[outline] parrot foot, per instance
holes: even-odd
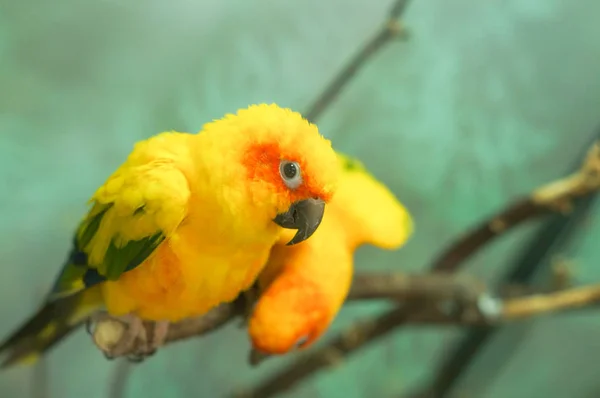
[[[132,314],[121,316],[112,316],[106,313],[100,313],[89,319],[86,325],[86,328],[93,338],[95,343],[108,359],[125,356],[132,362],[140,362],[148,357],[153,355],[159,347],[163,345],[166,339],[170,323],[167,321],[147,322]]]
[[[156,353],[157,349],[164,345],[169,330],[170,322],[166,321],[140,321],[142,327],[136,331],[130,328],[133,341],[129,347],[131,352],[127,357],[132,362],[141,362]]]

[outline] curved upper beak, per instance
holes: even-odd
[[[291,229],[298,229],[293,238],[286,245],[293,245],[301,242],[309,238],[317,229],[320,224],[324,214],[325,202],[320,199],[311,199],[313,198],[294,202],[286,212],[278,214],[273,220],[275,223],[284,228]]]

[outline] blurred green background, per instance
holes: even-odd
[[[65,257],[73,230],[92,192],[127,155],[134,142],[164,130],[198,131],[204,122],[256,102],[275,102],[302,112],[363,43],[379,29],[391,2],[360,0],[149,1],[0,0],[0,337],[9,333],[35,309]],[[599,122],[600,101],[600,3],[592,0],[413,0],[403,18],[411,33],[410,41],[392,43],[372,59],[318,121],[320,129],[341,150],[358,157],[405,202],[416,219],[416,233],[404,250],[392,253],[364,247],[357,255],[358,269],[418,270],[460,233],[502,206],[507,201],[565,173]],[[502,332],[477,359],[455,392],[456,397],[600,397],[596,358],[600,357],[599,320],[593,312],[527,321]],[[219,333],[168,347],[132,371],[124,395],[129,398],[220,397],[238,387],[248,386],[289,360],[276,358],[253,370],[246,362],[249,344],[243,331],[232,325]],[[289,392],[286,397],[396,397],[428,379],[444,345],[459,336],[456,329],[409,328],[364,350]],[[0,373],[0,397],[108,398],[116,364],[105,360],[82,330],[52,352],[45,361],[47,384],[41,385],[40,371],[22,368]],[[576,261],[578,282],[598,280],[600,217],[588,221],[583,237],[564,254]],[[504,238],[469,262],[467,271],[493,280],[534,225]],[[379,305],[354,305],[343,310],[328,336],[358,317],[375,312]],[[504,361],[496,360],[515,343],[519,347]]]

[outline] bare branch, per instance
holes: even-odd
[[[402,24],[398,20],[404,11],[409,2],[408,0],[396,0],[389,11],[386,23],[384,23],[379,31],[351,60],[334,78],[331,82],[317,98],[305,113],[305,117],[309,120],[314,122],[323,112],[337,97],[360,68],[388,43],[395,37],[406,38],[408,35]]]
[[[597,198],[597,193],[574,201],[573,210],[566,216],[554,215],[534,234],[513,263],[509,265],[504,275],[501,279],[501,284],[530,284],[534,275],[542,271],[544,262],[552,255],[560,252],[571,240],[578,229],[578,225],[585,221]],[[447,349],[430,380],[420,389],[408,396],[421,397],[432,397],[445,396],[451,391],[462,374],[476,357],[481,349],[501,330],[498,326],[478,328],[470,328],[460,340]],[[570,284],[568,272],[561,276],[555,272],[544,288],[555,288],[564,289]],[[550,185],[538,192],[537,198],[549,197],[541,193],[550,193],[550,197],[559,196],[556,192],[570,186],[569,182],[577,179],[566,179],[561,183]],[[588,160],[584,169],[590,170],[594,169],[594,151],[588,152]],[[514,350],[509,347],[497,360],[502,361],[507,359]],[[595,130],[589,146],[594,145],[600,138],[600,131]],[[572,167],[576,169],[581,160],[577,159]],[[585,152],[577,158],[586,156]]]
[[[541,294],[518,298],[506,301],[502,306],[502,313],[501,317],[506,320],[515,320],[540,315],[545,313],[562,311],[585,307],[600,302],[600,284],[593,284],[595,285],[583,286],[569,289],[548,294]]]
[[[360,273],[355,275],[351,289],[348,295],[347,301],[389,298],[394,300],[411,301],[418,301],[422,300],[435,301],[447,300],[464,301],[478,296],[485,291],[485,285],[478,280],[467,275],[458,276],[444,273],[435,273],[411,275],[392,272],[382,272],[378,273]]]

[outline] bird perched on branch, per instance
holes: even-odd
[[[257,279],[260,295],[249,321],[249,334],[253,347],[252,362],[258,361],[265,355],[283,354],[298,348],[306,348],[316,341],[327,329],[339,311],[349,291],[353,273],[353,258],[355,250],[365,243],[389,250],[400,248],[413,233],[413,223],[410,214],[387,187],[373,177],[359,161],[338,153],[338,160],[341,176],[336,194],[329,204],[320,226],[311,239],[291,247],[279,243],[272,248],[268,264]]]
[[[31,318],[0,345],[5,367],[37,357],[50,348],[87,319],[116,318],[127,325],[128,337],[121,341],[124,353],[136,342],[137,356],[150,355],[164,341],[169,323],[190,317],[200,316],[221,303],[231,301],[252,284],[266,263],[272,246],[280,240],[285,228],[298,230],[287,245],[295,245],[309,238],[319,227],[326,205],[335,193],[339,171],[331,143],[321,136],[317,128],[298,113],[273,105],[252,105],[205,125],[200,133],[164,132],[137,144],[126,160],[91,197],[91,208],[77,229],[70,254],[44,304]],[[149,337],[143,322],[154,321],[154,333]]]

